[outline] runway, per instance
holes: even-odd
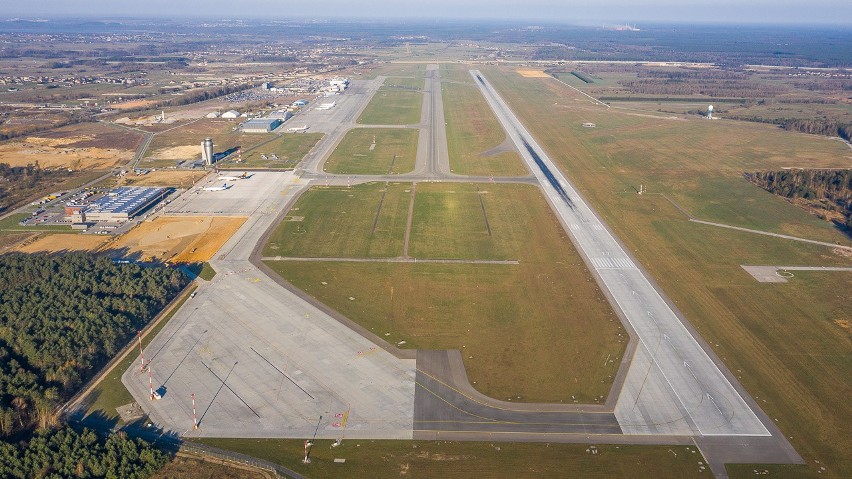
[[[683,436],[699,438],[726,437],[775,438],[775,458],[781,462],[801,460],[773,424],[771,433],[764,423],[767,419],[732,376],[723,372],[724,366],[704,348],[686,322],[587,203],[551,160],[495,90],[479,71],[471,70],[471,74],[504,128],[537,178],[549,202],[618,314],[629,329],[637,346],[613,410],[624,435]]]

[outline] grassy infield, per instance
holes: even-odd
[[[745,123],[657,120],[588,106],[573,92],[551,80],[523,79],[513,73],[486,69],[487,75],[548,151],[709,342],[808,461],[808,466],[760,466],[778,477],[844,477],[852,468],[849,457],[850,334],[835,321],[849,319],[849,278],[841,273],[800,273],[788,284],[758,284],[741,270],[739,264],[852,265],[826,248],[689,223],[665,198],[652,194],[637,198],[632,188],[642,182],[650,193],[665,193],[700,218],[829,241],[849,242],[828,225],[749,185],[740,177],[742,171],[791,165],[839,166],[849,154],[839,143]],[[547,351],[527,351],[530,337],[510,327],[525,311],[505,315],[497,306],[515,308],[525,304],[547,309],[538,327],[554,328],[548,340],[567,344],[537,343],[539,348],[579,355],[559,362],[594,369],[585,344],[594,352],[617,347],[609,327],[607,334],[579,334],[557,339],[577,326],[552,325],[554,310],[575,321],[579,311],[610,315],[589,284],[573,298],[565,298],[566,287],[548,281],[564,281],[565,275],[586,279],[586,273],[537,191],[524,187],[489,185],[483,196],[494,236],[484,240],[477,192],[470,186],[418,185],[410,254],[421,257],[481,257],[519,259],[520,266],[344,265],[277,263],[284,275],[353,319],[420,347],[471,347],[477,336],[505,327],[518,340],[513,344],[483,341],[468,367],[479,388],[491,394],[511,384],[535,392],[535,381],[515,382],[489,376],[493,363],[477,372],[477,359],[492,353],[499,367],[531,364],[538,379],[546,372],[547,361],[531,361],[527,354],[547,355]],[[589,455],[584,446],[505,444],[465,443],[419,443],[384,441],[348,441],[343,449],[329,450],[323,441],[315,447],[314,464],[307,468],[298,463],[300,441],[209,440],[215,444],[275,460],[316,477],[344,474],[356,477],[397,475],[406,471],[411,477],[518,475],[628,477],[638,474],[659,477],[699,475],[695,456],[682,448],[601,446],[601,455]],[[304,215],[304,220],[284,223],[266,253],[312,256],[393,256],[399,254],[410,185],[389,185],[375,235],[369,235],[383,185],[369,185],[347,190],[314,190],[305,195],[293,215]],[[601,390],[595,380],[607,371],[591,371],[574,386],[566,375],[538,391],[542,398],[561,389]],[[752,465],[728,467],[734,477],[752,476]],[[340,297],[374,297],[370,305],[346,303]],[[463,299],[493,303],[491,309],[463,305]],[[464,318],[483,329],[467,333]],[[332,457],[348,457],[345,466],[330,463]],[[597,129],[581,128],[583,121],[596,121]],[[331,224],[341,232],[325,238]]]
[[[419,130],[392,128],[357,128],[349,131],[325,164],[324,169],[330,173],[347,174],[389,174],[408,173],[414,169],[416,157]],[[411,125],[419,122],[423,97],[421,91],[425,82],[421,71],[410,77],[391,77],[386,79],[384,84],[376,93],[359,118],[357,123],[367,125]]]
[[[219,165],[220,168],[229,169],[252,168],[267,168],[271,169],[294,168],[316,144],[321,139],[323,135],[319,133],[285,133],[270,142],[249,150],[243,149],[241,164],[233,161],[238,157],[233,157]],[[265,140],[269,140],[269,135],[262,135]],[[272,155],[278,156],[277,160],[271,159]],[[268,159],[263,159],[261,155],[266,155]]]

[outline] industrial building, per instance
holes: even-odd
[[[265,118],[263,119],[252,119],[247,121],[242,124],[242,131],[245,133],[267,133],[272,131],[282,124],[282,120],[279,118]]]
[[[293,116],[293,112],[286,110],[277,110],[270,113],[266,118],[273,119],[279,119],[283,121],[287,120]]]
[[[120,187],[109,191],[106,195],[94,201],[84,210],[85,219],[89,221],[106,221],[119,222],[126,221],[161,199],[165,192],[165,188],[155,187]]]
[[[235,119],[241,116],[240,112],[239,112],[235,110],[230,110],[221,114],[221,118],[226,119]]]

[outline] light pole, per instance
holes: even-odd
[[[309,456],[310,454],[311,448],[314,443],[322,418],[320,414],[315,430],[312,440],[306,440],[304,446],[305,444],[305,456],[303,460],[303,464],[310,464],[311,461]]]

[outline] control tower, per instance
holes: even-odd
[[[201,144],[202,159],[206,165],[212,165],[214,161],[213,144],[213,140],[210,138],[206,138]]]

